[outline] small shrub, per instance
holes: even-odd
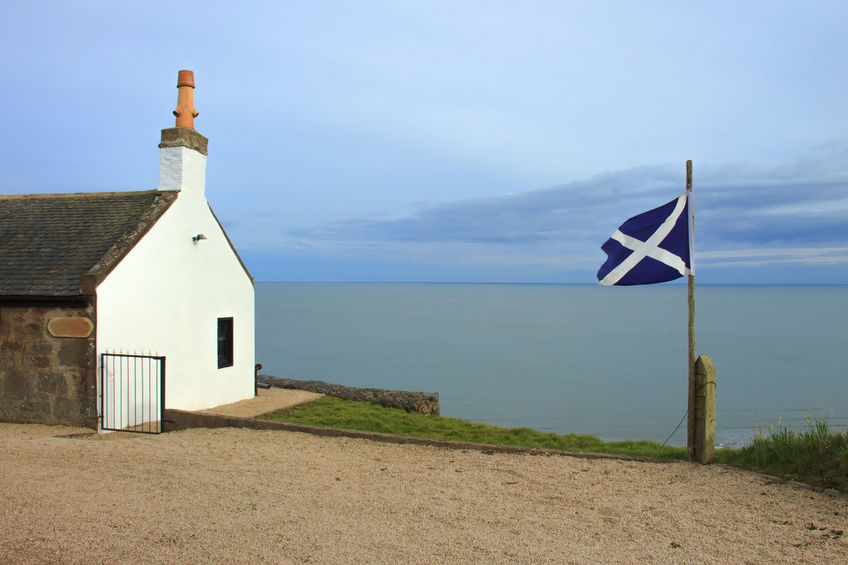
[[[769,440],[763,436],[759,430],[758,430],[755,435],[749,448],[754,460],[759,466],[764,467],[767,463],[767,457],[769,449]]]
[[[770,426],[771,441],[775,455],[780,461],[785,463],[793,457],[795,451],[796,441],[796,436],[792,429],[791,425],[787,426],[783,426],[779,417],[777,427]]]
[[[801,438],[807,450],[811,452],[818,452],[822,444],[829,434],[827,415],[822,419],[818,419],[813,416],[812,420],[808,414],[805,418],[807,427]]]

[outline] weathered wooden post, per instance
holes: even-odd
[[[714,458],[715,448],[716,407],[715,400],[716,378],[716,370],[708,355],[699,355],[695,364],[696,383],[695,402],[695,457],[697,461],[703,464],[709,463]]]

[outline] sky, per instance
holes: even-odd
[[[117,2],[3,2],[0,19],[0,194],[147,190],[157,186],[160,129],[174,126],[177,70],[190,68],[195,74],[196,129],[208,138],[207,197],[254,277],[260,281],[391,281],[593,283],[605,256],[599,247],[626,218],[675,199],[685,188],[685,161],[693,160],[696,280],[705,283],[848,284],[848,3],[842,1],[444,1]]]

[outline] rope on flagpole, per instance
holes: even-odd
[[[683,422],[686,418],[688,414],[688,410],[685,410],[683,416],[678,424],[668,437],[665,439],[661,446],[661,447],[665,447],[667,443],[670,439],[677,431],[681,426]]]

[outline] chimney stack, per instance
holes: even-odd
[[[178,73],[178,99],[177,108],[172,112],[176,118],[176,127],[181,127],[194,128],[194,120],[199,114],[194,107],[193,92],[195,87],[193,70],[180,70]]]
[[[175,127],[161,130],[159,185],[159,190],[175,190],[203,196],[205,192],[205,179],[206,157],[208,153],[208,139],[194,129],[194,119],[199,114],[194,108],[194,75],[192,70],[179,70],[177,83],[178,99],[177,106],[173,113],[176,118]]]

